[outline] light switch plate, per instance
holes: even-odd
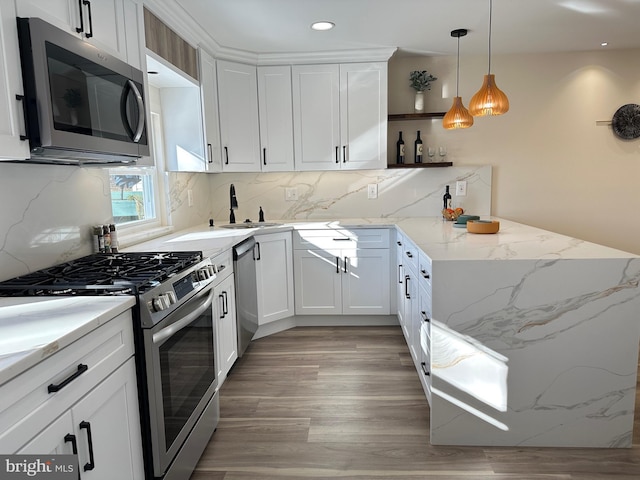
[[[376,199],[378,196],[378,185],[376,184],[368,184],[367,190],[368,198],[369,199]]]
[[[465,181],[457,181],[456,184],[456,196],[466,196],[467,192],[467,182]]]
[[[287,187],[289,188],[285,188],[285,201],[295,201],[298,199],[298,195],[297,188],[293,187]]]

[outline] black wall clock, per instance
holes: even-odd
[[[640,137],[640,105],[634,104],[626,104],[619,108],[615,113],[612,120],[612,127],[615,134],[622,139],[634,139]]]

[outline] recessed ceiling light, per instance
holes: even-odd
[[[311,25],[312,30],[323,31],[330,30],[330,29],[334,28],[335,24],[331,22],[325,21],[319,21],[321,22],[316,22]]]
[[[608,42],[603,42],[602,41],[601,46],[604,47],[608,46]]]

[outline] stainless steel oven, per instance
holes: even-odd
[[[215,351],[215,327],[212,313],[213,283],[196,295],[157,324],[143,331],[149,409],[154,475],[166,479],[188,479],[219,419],[219,399],[216,391],[217,387]]]

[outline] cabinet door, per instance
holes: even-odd
[[[267,66],[258,68],[258,86],[260,143],[262,159],[261,164],[262,171],[268,172],[273,171],[294,171],[294,149],[293,124],[291,66]]]
[[[343,261],[346,266],[343,270],[342,281],[343,303],[343,314],[390,314],[389,271],[389,249],[357,249],[342,251]]]
[[[294,285],[295,312],[300,315],[309,314],[342,314],[342,296],[341,289],[342,263],[339,250],[294,250]]]
[[[404,306],[405,284],[405,272],[403,255],[404,257],[404,248],[403,243],[404,239],[399,233],[396,237],[396,270],[395,275],[392,275],[392,279],[395,283],[396,301],[397,314],[399,322],[401,326],[404,324]]]
[[[403,300],[404,304],[403,308],[404,313],[402,329],[415,366],[416,359],[420,358],[420,354],[416,349],[415,325],[418,321],[419,311],[419,297],[417,280],[414,273],[409,270],[405,269],[405,275],[404,296]]]
[[[296,170],[334,170],[340,168],[339,164],[342,160],[340,136],[339,65],[303,65],[292,67],[293,79],[294,136],[295,148],[295,158]]]
[[[80,468],[82,480],[99,479],[144,479],[137,391],[134,361],[132,357],[74,406],[71,411],[77,437]],[[88,449],[92,444],[94,469],[84,471],[84,466],[92,460]]]
[[[258,324],[262,325],[273,321],[292,316],[294,312],[293,285],[293,255],[291,233],[287,232],[256,236],[259,254],[256,263],[256,271],[258,294]]]
[[[204,132],[206,147],[206,153],[207,163],[206,170],[209,172],[218,172],[222,171],[222,163],[220,141],[219,110],[218,105],[216,67],[216,62],[214,58],[201,49],[199,49],[200,73],[200,83],[202,107],[204,120]]]
[[[124,18],[124,4],[123,0],[91,0],[88,2],[83,2],[83,10],[84,28],[83,37],[90,43],[102,49],[111,53],[126,62],[128,61],[127,56],[127,37]]]
[[[235,296],[234,275],[230,275],[215,288],[214,295],[214,317],[216,320],[216,326],[218,353],[218,383],[220,387],[238,357],[238,346],[235,301]]]
[[[73,441],[77,442],[77,438],[74,428],[71,413],[68,411],[48,426],[28,443],[19,450],[16,454],[73,454]]]
[[[381,62],[362,64],[346,64],[340,65],[340,120],[342,159],[341,168],[346,169],[371,169],[386,168],[387,159],[387,63]]]
[[[37,17],[69,33],[76,35],[80,35],[88,25],[83,16],[82,23],[80,17],[81,13],[80,8],[82,5],[82,1],[76,0],[19,0],[14,3],[16,3],[18,16],[23,17]]]
[[[256,67],[224,61],[217,61],[219,110],[223,165],[223,172],[251,172],[260,171],[260,146],[258,116],[258,109]]]
[[[23,107],[20,100],[16,99],[16,94],[23,94],[22,80],[19,66],[20,64],[16,22],[16,12],[13,0],[0,0],[0,19],[1,23],[0,34],[0,88],[0,160],[24,159],[30,157],[28,141],[19,139],[25,132],[23,112]]]

